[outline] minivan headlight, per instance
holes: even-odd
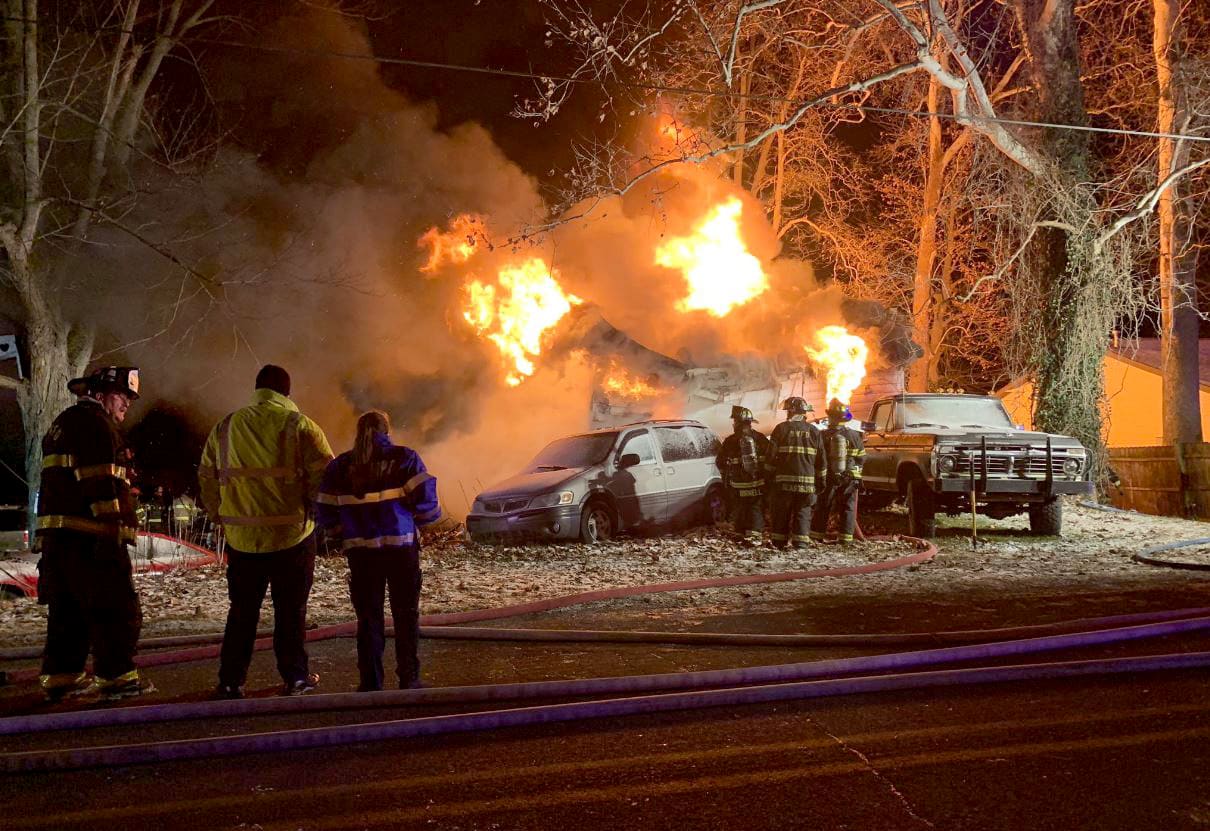
[[[530,508],[538,508],[549,507],[572,504],[574,500],[574,493],[571,491],[561,491],[541,495],[530,501]]]

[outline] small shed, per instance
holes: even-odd
[[[1107,399],[1105,414],[1106,445],[1110,448],[1156,446],[1163,444],[1161,403],[1162,397],[1161,346],[1158,337],[1120,341],[1109,349],[1104,360],[1104,380]],[[1028,380],[1018,380],[997,391],[1015,422],[1032,428],[1032,413],[1033,383]],[[1210,338],[1199,341],[1200,399],[1203,439],[1210,434]]]

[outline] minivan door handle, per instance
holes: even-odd
[[[669,467],[667,468],[666,469],[667,473],[671,475],[675,473],[675,469],[673,467]]]
[[[657,467],[657,468],[654,469],[654,475],[657,476],[662,476],[663,471]]]

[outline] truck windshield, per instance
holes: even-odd
[[[586,467],[603,462],[616,440],[617,433],[609,433],[575,436],[559,439],[546,446],[528,465],[527,472]]]
[[[904,403],[904,427],[981,428],[1012,429],[1013,425],[999,400],[979,397],[954,397],[919,399],[906,399]]]

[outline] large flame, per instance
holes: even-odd
[[[768,281],[759,261],[748,251],[741,234],[740,223],[742,204],[739,198],[732,196],[712,210],[691,235],[672,239],[658,247],[655,253],[655,261],[658,265],[682,270],[687,283],[689,294],[677,303],[677,309],[683,312],[703,310],[716,317],[724,317],[735,307],[747,303],[767,290]]]
[[[535,371],[533,359],[541,353],[543,337],[575,306],[582,302],[579,298],[564,292],[556,278],[558,273],[539,258],[531,258],[522,263],[501,268],[494,285],[474,279],[467,285],[464,317],[475,330],[495,343],[511,368],[505,379],[510,386],[516,386]]]
[[[430,247],[429,260],[420,270],[427,273],[433,273],[442,265],[464,263],[476,253],[478,243],[484,239],[484,223],[482,217],[474,214],[460,214],[451,221],[447,232],[442,232],[436,227],[431,228],[417,240],[417,247]]]
[[[865,376],[868,347],[862,338],[847,331],[844,326],[830,325],[818,329],[813,337],[817,346],[804,346],[811,359],[826,369],[827,402],[835,398],[848,405],[853,394]]]
[[[608,367],[603,370],[603,376],[600,383],[602,390],[612,397],[630,400],[655,397],[661,393],[660,388],[632,373],[624,367],[620,365],[616,359],[611,359]]]

